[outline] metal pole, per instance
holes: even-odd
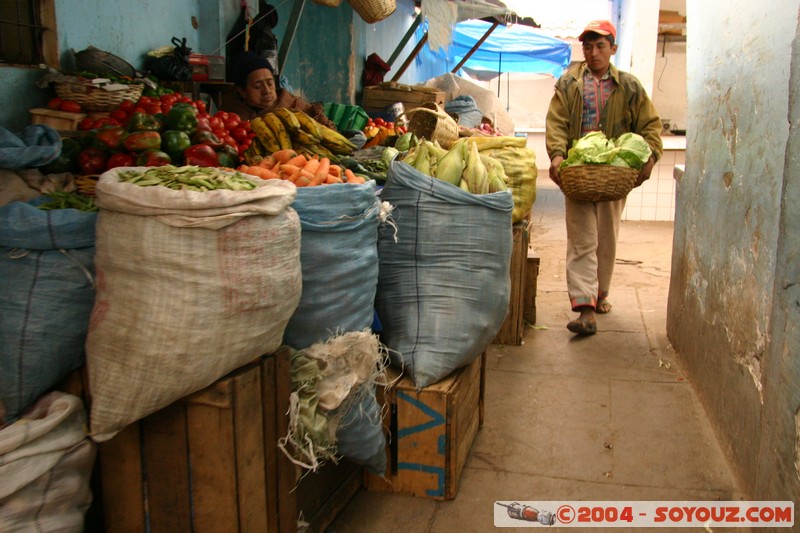
[[[394,62],[397,58],[402,50],[408,42],[420,24],[422,20],[422,13],[420,12],[415,19],[411,26],[403,37],[398,44],[396,48],[389,59],[388,58],[387,64],[391,67]]]
[[[451,70],[451,73],[456,73],[464,64],[485,41],[500,23],[496,20],[494,20],[491,27],[487,30],[483,36],[474,45],[460,62]]]
[[[414,49],[406,60],[401,66],[394,76],[391,81],[396,82],[402,75],[416,56],[417,56],[422,47],[427,43],[428,37],[427,30],[423,36],[417,44]]]

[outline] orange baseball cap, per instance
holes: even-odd
[[[594,33],[605,36],[610,34],[616,41],[616,28],[609,20],[595,20],[588,23],[583,32],[578,36],[579,41],[583,41],[587,33]]]

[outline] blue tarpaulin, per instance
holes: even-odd
[[[526,25],[518,24],[507,26],[500,24],[469,58],[463,66],[473,70],[500,73],[508,72],[550,74],[557,78],[571,62],[571,47],[568,42],[538,33],[536,29]],[[469,52],[493,24],[480,20],[468,20],[456,23],[452,35],[453,41],[448,47],[433,52],[429,46],[424,46],[416,58],[418,68],[433,69],[426,73],[431,78],[451,71]],[[418,38],[422,38],[426,27],[423,23],[417,30]]]

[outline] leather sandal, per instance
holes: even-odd
[[[591,335],[595,334],[597,330],[597,323],[582,317],[578,317],[578,318],[568,323],[567,328],[570,331],[578,335]]]
[[[607,299],[603,298],[598,301],[595,308],[595,312],[599,314],[605,314],[611,312],[612,306]]]

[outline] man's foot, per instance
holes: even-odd
[[[576,319],[568,323],[567,328],[570,331],[578,335],[592,335],[596,333],[597,329],[597,325],[595,321],[586,316],[582,315]]]
[[[605,314],[611,312],[612,306],[607,299],[603,298],[598,301],[596,305],[595,311],[599,314]]]

